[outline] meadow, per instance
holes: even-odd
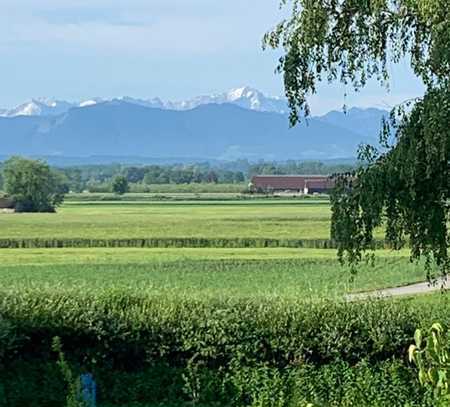
[[[0,248],[0,368],[0,406],[62,406],[66,389],[50,346],[55,335],[61,338],[65,355],[75,373],[91,371],[99,384],[99,406],[250,406],[254,407],[313,406],[433,406],[430,395],[420,389],[413,368],[405,362],[405,353],[416,327],[425,326],[435,319],[448,320],[449,296],[441,294],[412,298],[348,303],[345,295],[423,281],[425,277],[423,264],[410,263],[407,251],[379,250],[374,264],[361,264],[356,275],[337,261],[335,249],[297,247],[308,241],[329,242],[330,206],[326,200],[226,200],[120,201],[79,201],[73,197],[55,214],[0,214],[0,242],[22,241],[35,242],[27,248]],[[164,247],[131,247],[141,239],[164,239]],[[54,240],[63,244],[54,248],[32,248],[36,243]],[[96,247],[117,240],[124,242],[123,247]],[[90,242],[91,247],[76,247],[76,239]]]
[[[0,239],[19,238],[58,239],[127,239],[150,238],[232,238],[317,239],[329,239],[330,209],[328,202],[324,201],[267,200],[254,200],[250,201],[203,201],[159,202],[68,202],[54,214],[16,214],[9,216],[0,216]]]

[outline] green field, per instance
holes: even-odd
[[[76,372],[91,371],[98,381],[100,407],[184,406],[257,407],[303,406],[312,400],[319,406],[433,406],[427,394],[418,390],[414,371],[405,361],[405,353],[416,326],[427,325],[436,317],[445,322],[448,318],[448,296],[437,295],[408,299],[354,303],[346,301],[346,294],[408,284],[425,280],[424,264],[410,263],[407,251],[395,252],[380,250],[374,265],[361,264],[356,275],[337,261],[335,249],[280,247],[286,242],[329,241],[330,204],[323,200],[259,200],[116,201],[68,202],[54,214],[0,214],[0,240],[39,242],[54,241],[56,248],[0,248],[0,367],[0,407],[4,398],[11,407],[61,406],[65,387],[50,348],[53,337],[60,336],[69,362]],[[165,239],[165,247],[130,247],[141,239]],[[98,247],[108,241],[125,247]],[[86,241],[95,247],[71,247]]]
[[[0,238],[41,238],[126,239],[167,237],[171,238],[182,237],[213,238],[262,238],[329,239],[330,209],[328,202],[300,201],[236,201],[224,202],[218,201],[148,202],[103,202],[67,203],[54,214],[0,214]]]
[[[407,252],[380,251],[375,267],[362,264],[357,276],[353,278],[348,267],[343,267],[337,262],[335,250],[261,247],[240,248],[241,239],[248,239],[251,247],[254,242],[250,239],[323,240],[328,242],[331,210],[327,200],[260,200],[236,201],[114,202],[68,202],[54,214],[0,214],[0,239],[24,239],[40,241],[47,239],[65,239],[69,247],[53,249],[1,249],[0,282],[4,284],[35,286],[44,285],[62,288],[82,286],[84,290],[117,287],[145,290],[154,293],[175,291],[195,296],[273,296],[304,297],[343,296],[346,292],[377,289],[420,281],[424,278],[423,265],[409,264]],[[167,248],[106,248],[102,247],[86,248],[71,247],[71,239],[88,239],[124,240],[124,246],[138,239],[167,238]],[[170,241],[177,238],[184,239],[198,238],[210,243],[209,247],[195,248],[183,247],[184,241]],[[225,242],[220,239],[237,240],[237,248],[224,248]]]
[[[12,249],[2,251],[2,264],[0,268],[0,282],[1,286],[34,288],[47,287],[65,290],[98,291],[110,289],[120,289],[159,295],[179,295],[204,298],[228,297],[232,298],[241,297],[254,298],[259,297],[308,298],[341,297],[347,292],[375,289],[422,281],[424,273],[422,265],[410,264],[404,253],[383,252],[374,267],[370,265],[362,265],[357,276],[353,278],[348,268],[339,266],[333,250],[293,249],[104,249],[63,249],[21,250]]]

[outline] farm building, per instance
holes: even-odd
[[[268,192],[284,192],[304,194],[325,193],[329,192],[334,187],[334,182],[330,177],[321,175],[260,175],[252,177],[250,187],[253,192],[261,191]]]
[[[15,211],[15,207],[14,202],[12,199],[5,196],[0,196],[0,212],[13,212]]]

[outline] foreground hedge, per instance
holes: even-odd
[[[378,302],[363,304],[308,303],[277,300],[203,300],[159,297],[141,297],[128,293],[115,292],[78,294],[66,292],[34,291],[24,292],[3,292],[0,299],[0,360],[3,367],[0,373],[0,398],[9,406],[60,406],[64,397],[63,387],[50,350],[53,336],[61,336],[67,358],[77,370],[93,372],[99,384],[99,395],[102,402],[119,405],[130,402],[165,403],[171,405],[192,400],[210,405],[216,401],[218,405],[297,406],[309,401],[328,406],[377,406],[432,405],[415,381],[415,372],[405,361],[405,353],[417,326],[427,325],[435,318],[445,322],[449,319],[448,309],[444,307],[425,308],[404,302]]]
[[[44,238],[28,239],[23,239],[15,238],[13,239],[0,239],[0,249],[5,248],[172,248],[176,247],[191,248],[275,248],[279,247],[292,248],[334,249],[337,247],[334,241],[327,239],[282,239],[260,238],[149,238],[145,239],[141,238],[123,239],[87,239],[83,238],[75,239],[48,239]],[[377,241],[375,247],[380,248],[386,247],[383,241]]]

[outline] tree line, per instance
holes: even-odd
[[[130,190],[137,192],[151,191],[151,186],[171,184],[176,185],[201,184],[247,184],[253,175],[311,174],[326,175],[351,171],[356,166],[351,162],[347,163],[326,163],[318,161],[293,161],[281,162],[261,161],[254,163],[244,160],[236,160],[238,161],[210,164],[212,163],[154,165],[128,166],[118,164],[102,165],[88,165],[59,168],[52,168],[58,175],[68,191],[79,193],[84,191],[95,192],[116,192],[114,185],[121,185],[119,190],[126,192]],[[0,191],[4,183],[0,163]]]
[[[353,164],[328,164],[314,161],[308,162],[287,161],[283,163],[262,161],[255,163],[250,163],[245,160],[217,164],[203,163],[188,165],[175,164],[163,165],[125,166],[119,164],[79,166],[60,168],[51,167],[44,161],[15,157],[0,164],[0,191],[5,191],[9,196],[13,197],[18,211],[35,212],[50,212],[63,202],[64,195],[70,192],[110,192],[121,194],[128,192],[151,192],[153,186],[169,184],[178,185],[203,184],[245,185],[253,175],[262,174],[312,174],[325,175],[333,173],[351,171]]]

